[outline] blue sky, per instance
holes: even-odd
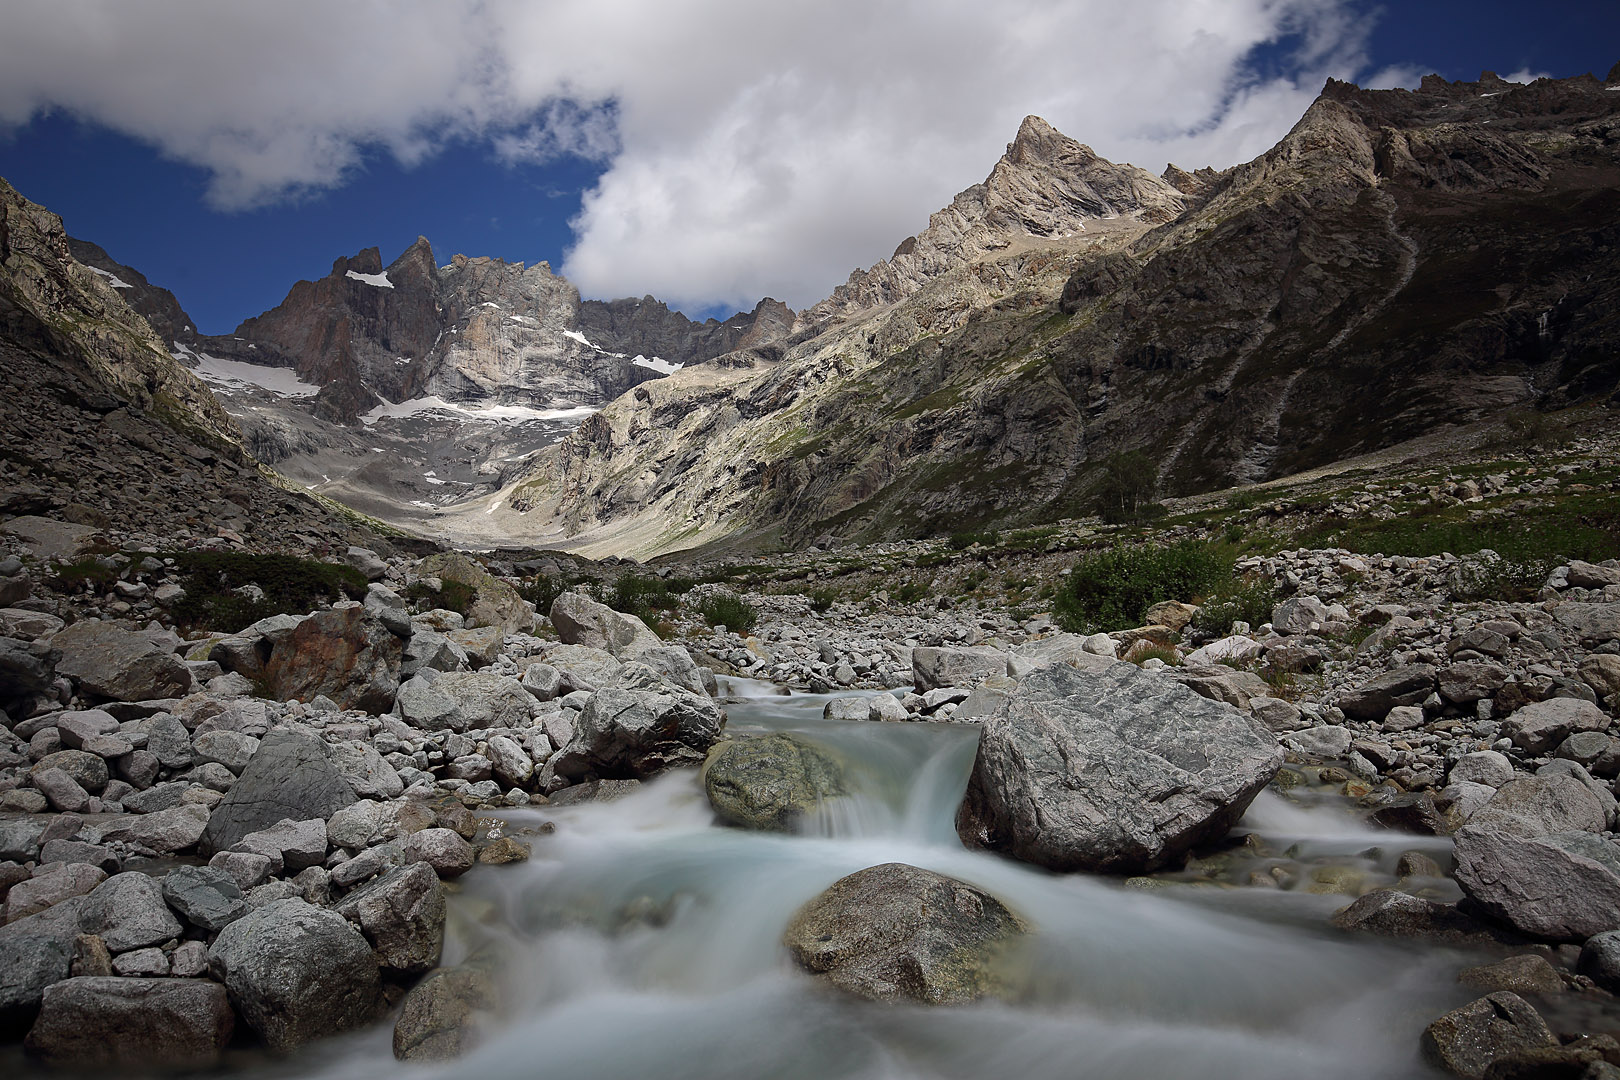
[[[726,314],[768,293],[803,307],[925,225],[928,214],[985,174],[1024,113],[1038,113],[1103,154],[1150,168],[1229,164],[1259,154],[1292,124],[1328,75],[1408,85],[1423,71],[1472,80],[1481,71],[1604,75],[1620,57],[1620,4],[1241,0],[1141,0],[1122,15],[1111,2],[895,3],[874,14],[861,4],[784,5],[775,17],[733,0],[698,0],[678,13],[634,0],[474,5],[455,0],[326,6],[298,0],[254,11],[241,4],[201,9],[179,0],[124,5],[112,0],[24,1],[10,6],[0,49],[0,176],[65,219],[69,230],[174,291],[204,332],[221,333],[279,302],[295,279],[324,276],[334,258],[375,244],[387,262],[422,233],[443,262],[457,252],[563,267],[589,297],[655,294],[694,315]]]

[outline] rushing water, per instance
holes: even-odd
[[[822,720],[823,697],[765,697],[757,684],[736,684],[732,692],[756,695],[727,707],[733,731],[794,730],[844,757],[854,767],[858,792],[794,837],[717,828],[692,769],[665,776],[619,802],[509,813],[506,828],[520,835],[549,820],[556,833],[532,836],[535,856],[528,863],[475,871],[453,903],[447,965],[482,947],[503,959],[507,1015],[468,1058],[449,1066],[407,1067],[413,1073],[501,1080],[541,1077],[754,1080],[761,1078],[972,1078],[1395,1077],[1432,1075],[1417,1055],[1425,1023],[1470,996],[1454,985],[1458,955],[1332,931],[1325,916],[1348,898],[1312,892],[1312,866],[1390,878],[1395,855],[1423,841],[1370,830],[1330,804],[1311,808],[1266,792],[1239,830],[1251,832],[1201,881],[1132,882],[1051,873],[961,847],[951,823],[976,750],[977,731],[969,725],[852,723]],[[778,939],[794,910],[842,875],[889,860],[910,863],[964,879],[1000,897],[1037,928],[1021,962],[1016,999],[954,1008],[872,1004],[831,992],[795,969]],[[327,1043],[270,1070],[280,1075],[392,1076],[407,1068],[392,1061],[384,1029]],[[1220,887],[1219,878],[1275,866],[1290,867],[1294,888]]]

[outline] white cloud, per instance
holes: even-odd
[[[11,4],[0,48],[0,124],[24,122],[41,109],[61,108],[154,143],[168,155],[212,170],[211,202],[222,209],[255,205],[342,182],[370,147],[383,147],[407,164],[428,157],[451,138],[485,139],[493,159],[516,165],[576,155],[607,163],[601,183],[587,195],[564,269],[587,295],[657,295],[673,303],[750,303],[764,293],[804,306],[926,224],[927,214],[985,175],[1026,113],[1037,113],[1106,156],[1152,168],[1231,164],[1263,152],[1295,122],[1328,76],[1353,77],[1364,68],[1365,21],[1346,0],[1000,0],[833,0],[765,5],[737,0],[402,0],[337,4],[299,0],[249,6],[200,0],[44,0]],[[1252,74],[1252,51],[1289,36],[1289,54],[1269,57],[1266,79]]]

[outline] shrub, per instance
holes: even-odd
[[[431,608],[442,608],[466,615],[472,604],[476,594],[474,588],[466,583],[449,579],[442,579],[440,588],[435,589],[423,581],[414,582],[406,589],[405,598],[420,602]]]
[[[171,612],[181,628],[234,631],[274,614],[304,614],[324,604],[345,598],[358,599],[366,595],[367,579],[351,566],[276,554],[255,554],[240,552],[191,551],[166,554],[174,560],[185,596],[172,607]]]
[[[549,612],[554,601],[574,583],[561,576],[555,576],[542,573],[520,586],[518,590],[520,596],[534,605],[537,611],[543,615]]]
[[[1272,610],[1280,598],[1275,585],[1265,577],[1233,581],[1216,589],[1208,596],[1193,619],[1194,629],[1207,634],[1225,635],[1234,621],[1243,621],[1258,626],[1270,620]]]
[[[821,588],[810,591],[808,597],[811,609],[817,613],[824,613],[830,610],[831,606],[838,601],[839,597],[837,590],[830,588]]]
[[[1104,465],[1104,474],[1098,490],[1097,511],[1105,522],[1116,523],[1141,520],[1147,516],[1163,516],[1164,508],[1151,501],[1157,486],[1157,470],[1151,459],[1139,450],[1111,456]],[[1149,507],[1158,507],[1158,515],[1148,513]]]
[[[1121,546],[1085,557],[1073,568],[1054,605],[1054,618],[1062,628],[1071,632],[1104,632],[1141,626],[1146,609],[1158,602],[1170,599],[1192,601],[1206,595],[1230,580],[1232,558],[1226,550],[1210,543],[1189,540],[1167,547],[1143,546],[1129,548]]]
[[[927,585],[916,580],[907,580],[896,586],[891,594],[897,603],[904,604],[912,604],[926,597],[930,593]]]
[[[119,576],[118,568],[103,557],[91,556],[55,566],[46,581],[52,588],[65,592],[72,591],[87,583],[102,587],[110,585]]]
[[[703,599],[699,610],[708,626],[720,625],[735,633],[745,634],[752,630],[758,621],[758,612],[750,603],[737,595],[726,593],[717,593]]]
[[[1183,660],[1174,646],[1151,645],[1133,651],[1130,662],[1141,666],[1151,659],[1158,659],[1170,666],[1182,666]]]
[[[999,545],[1000,537],[998,533],[992,531],[984,532],[965,531],[951,534],[948,539],[950,549],[960,551],[977,544],[983,547],[993,547]]]

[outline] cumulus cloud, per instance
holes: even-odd
[[[299,0],[253,5],[194,0],[49,0],[12,6],[0,48],[0,124],[21,124],[40,111],[60,108],[151,142],[169,156],[209,169],[213,205],[239,209],[342,183],[369,150],[381,147],[410,165],[455,139],[483,140],[493,161],[524,168],[570,154],[603,163],[606,172],[585,198],[564,270],[590,296],[655,294],[674,303],[747,305],[764,293],[804,306],[926,224],[927,214],[986,174],[1026,113],[1036,113],[1106,156],[1152,168],[1232,164],[1263,152],[1295,122],[1329,75],[1353,79],[1365,66],[1366,16],[1345,0],[999,0],[836,0],[768,5],[732,0],[397,0],[336,4]]]

